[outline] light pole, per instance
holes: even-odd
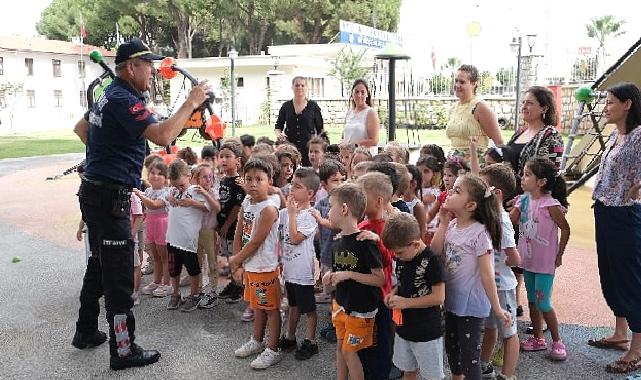
[[[235,60],[238,56],[238,52],[233,47],[228,53],[230,60],[230,69],[231,91],[231,103],[232,125],[232,136],[235,137],[236,115],[236,91],[235,68]]]
[[[515,90],[516,92],[515,111],[515,115],[514,119],[515,123],[514,127],[515,131],[518,130],[519,125],[519,121],[520,93],[521,71],[522,44],[522,40],[521,35],[517,37],[513,37],[510,46],[513,52],[513,53],[517,54],[517,61],[516,84]]]

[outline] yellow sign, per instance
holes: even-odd
[[[480,34],[481,30],[481,26],[478,22],[472,21],[474,22],[470,22],[467,26],[467,32],[469,36],[477,36]]]

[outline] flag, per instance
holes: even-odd
[[[80,34],[81,38],[86,38],[87,36],[87,35],[84,23],[82,16],[81,14],[80,17]]]

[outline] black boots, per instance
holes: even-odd
[[[92,334],[84,334],[77,331],[76,332],[73,338],[72,343],[73,346],[79,349],[83,349],[88,348],[99,346],[107,340],[106,334],[101,331],[97,330]]]
[[[110,357],[110,368],[113,370],[119,370],[131,367],[138,367],[152,364],[158,361],[161,355],[157,350],[145,350],[135,344],[131,344],[131,354],[125,357],[113,356]]]

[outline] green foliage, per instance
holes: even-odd
[[[328,73],[328,75],[335,78],[341,82],[341,94],[345,97],[345,91],[349,91],[353,82],[357,79],[362,78],[366,78],[370,72],[372,68],[363,67],[363,58],[366,51],[365,49],[359,49],[355,51],[350,47],[342,49],[331,63],[332,67]]]
[[[604,15],[606,16],[596,17],[591,19],[589,24],[585,24],[588,37],[596,39],[599,44],[599,48],[604,48],[606,40],[609,36],[618,37],[626,32],[621,30],[621,28],[626,21],[621,20],[617,20],[611,15]]]
[[[489,93],[491,88],[492,88],[494,78],[492,74],[488,71],[483,71],[480,76],[478,83],[478,86],[477,91],[480,93]]]
[[[498,69],[496,75],[496,79],[501,83],[504,88],[510,88],[514,86],[516,81],[516,74],[514,68],[505,68],[503,67]]]
[[[452,95],[453,78],[451,75],[445,75],[441,73],[434,73],[431,78],[428,79],[429,93],[436,95]]]

